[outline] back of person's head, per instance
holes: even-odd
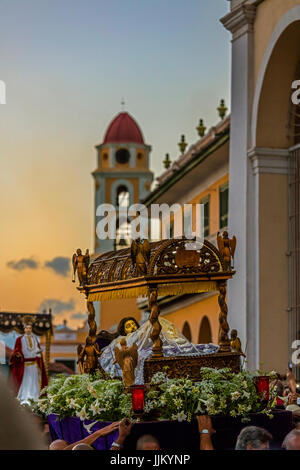
[[[287,450],[300,450],[300,429],[294,429],[289,433],[288,433],[283,442],[282,447]]]
[[[136,447],[137,450],[160,450],[160,446],[159,442],[154,436],[150,435],[143,435],[138,439]]]
[[[269,444],[272,439],[272,435],[269,432],[262,428],[254,426],[248,426],[243,429],[238,436],[235,449],[238,450],[265,450],[269,449]]]
[[[59,439],[55,440],[49,445],[49,450],[63,450],[66,446],[67,448],[68,444],[65,440]]]
[[[94,450],[92,446],[89,445],[84,443],[81,443],[76,445],[71,449],[74,450]]]
[[[0,375],[0,424],[0,450],[45,450],[46,446],[40,432],[39,427],[29,411],[20,405],[15,397],[1,374]]]

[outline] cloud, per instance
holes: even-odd
[[[75,303],[73,299],[71,299],[68,301],[63,301],[59,299],[45,299],[40,305],[37,310],[41,312],[44,310],[48,311],[50,307],[54,315],[58,315],[65,311],[71,311],[75,308]]]
[[[32,269],[34,270],[38,268],[39,266],[39,262],[32,258],[23,258],[17,261],[12,260],[7,262],[7,267],[8,267],[17,271],[22,271],[26,269]]]
[[[59,256],[57,257],[56,257],[51,260],[45,262],[44,266],[51,269],[57,274],[62,276],[65,277],[69,274],[70,270],[70,258]]]
[[[74,319],[80,319],[78,320],[82,319],[87,318],[87,315],[79,312],[77,313],[75,313],[71,315],[71,318]]]

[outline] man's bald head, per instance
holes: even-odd
[[[52,442],[49,447],[49,450],[62,450],[69,445],[68,444],[65,440],[63,440],[59,439]]]
[[[293,429],[285,438],[283,442],[282,447],[286,449],[287,450],[300,450],[300,429]]]
[[[73,450],[95,450],[90,445],[83,443],[79,443],[81,444],[78,444],[71,449]]]
[[[143,435],[138,439],[136,447],[137,450],[160,450],[160,445],[158,441],[154,436],[150,435]]]

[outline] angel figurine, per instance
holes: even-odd
[[[229,239],[227,231],[224,231],[221,237],[220,232],[217,233],[217,242],[219,250],[224,260],[225,266],[227,271],[231,271],[231,259],[234,259],[234,255],[236,246],[236,237],[234,236],[230,239]]]
[[[131,255],[132,261],[136,266],[137,275],[145,275],[147,272],[147,267],[150,260],[150,252],[151,250],[149,241],[145,238],[142,242],[140,238],[136,238],[138,239],[132,241],[131,246]]]
[[[135,369],[137,365],[138,359],[138,347],[136,343],[135,343],[130,347],[127,346],[126,338],[122,338],[120,342],[121,348],[117,347],[114,348],[115,359],[114,363],[118,363],[122,370],[123,380],[125,387],[129,387],[135,384]]]
[[[239,353],[241,356],[246,357],[246,356],[242,350],[240,338],[236,335],[238,335],[238,333],[236,329],[232,329],[231,332],[230,346],[232,351],[235,352]]]
[[[73,272],[73,277],[72,282],[75,282],[75,278],[76,272],[77,270],[77,274],[80,286],[84,286],[86,284],[87,280],[87,273],[90,260],[89,251],[87,248],[85,255],[82,255],[82,253],[81,249],[77,249],[72,258]]]
[[[78,359],[79,369],[81,373],[93,373],[98,367],[99,369],[99,364],[98,359],[101,354],[97,343],[93,343],[92,337],[88,336],[86,339],[86,343],[85,348],[79,345],[77,351],[78,355]]]

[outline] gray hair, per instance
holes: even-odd
[[[250,444],[254,449],[258,449],[261,445],[261,444],[269,442],[273,439],[272,435],[269,432],[262,428],[254,426],[248,426],[243,429],[238,436],[235,449],[238,450],[247,450],[247,446]]]
[[[283,442],[282,447],[287,450],[300,450],[300,429],[294,429],[288,433]],[[298,438],[298,442],[297,444],[297,440]]]

